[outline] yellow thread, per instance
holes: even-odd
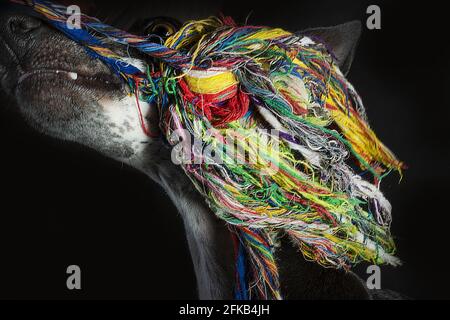
[[[208,71],[198,72],[190,71],[185,75],[185,79],[191,91],[201,94],[213,94],[221,92],[230,87],[238,83],[237,79],[232,72],[228,71],[223,72],[219,71],[210,70]]]
[[[258,32],[252,34],[246,37],[245,36],[245,40],[254,40],[252,39],[261,40],[268,40],[285,36],[293,35],[289,32],[279,28],[273,28],[275,29],[262,30]]]

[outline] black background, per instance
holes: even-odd
[[[169,200],[159,188],[140,173],[79,146],[41,136],[27,127],[11,107],[1,101],[0,114],[0,172],[1,176],[0,239],[0,298],[182,298],[195,298],[195,281],[180,218]],[[398,243],[398,255],[405,263],[400,268],[382,267],[382,287],[392,289],[416,298],[449,298],[448,241],[450,233],[449,191],[448,94],[450,90],[448,39],[448,16],[441,2],[375,1],[245,1],[148,1],[142,4],[130,0],[120,3],[98,3],[92,11],[98,16],[125,28],[136,17],[165,15],[181,19],[200,18],[222,12],[243,23],[249,14],[248,23],[278,26],[294,31],[310,27],[329,26],[357,19],[365,23],[367,6],[374,3],[381,7],[382,30],[364,29],[349,78],[363,98],[372,126],[380,138],[409,166],[400,185],[395,174],[384,181],[383,190],[392,203],[394,220],[392,229]],[[66,287],[66,267],[73,263],[82,268],[82,291],[69,291]],[[365,278],[365,265],[355,269]]]

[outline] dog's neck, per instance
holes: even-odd
[[[233,245],[231,235],[224,222],[218,219],[211,211],[200,194],[194,187],[192,183],[179,166],[172,164],[166,149],[161,146],[157,148],[149,147],[145,155],[140,155],[130,163],[162,186],[178,210],[182,218],[186,232],[186,236],[197,280],[199,299],[232,299],[233,295],[234,273],[234,262]],[[154,155],[158,155],[158,159],[154,159]]]

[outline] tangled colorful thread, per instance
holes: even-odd
[[[278,271],[274,254],[280,234],[287,234],[298,246],[305,257],[326,266],[345,268],[363,260],[373,263],[399,264],[399,260],[394,256],[395,246],[389,231],[391,206],[379,190],[380,180],[393,169],[401,173],[403,165],[378,139],[369,126],[361,99],[334,62],[325,46],[308,38],[279,29],[257,26],[238,26],[229,18],[212,18],[188,22],[162,44],[154,42],[149,38],[133,35],[104,24],[92,17],[82,15],[82,29],[67,29],[65,7],[46,1],[36,0],[31,8],[55,27],[85,47],[88,52],[108,65],[129,84],[130,90],[137,98],[154,104],[159,109],[161,130],[168,141],[174,143],[170,138],[177,129],[186,129],[192,137],[201,139],[205,148],[212,145],[223,161],[219,164],[210,164],[205,155],[201,162],[183,164],[184,170],[217,216],[227,222],[234,237],[236,252],[236,299],[281,299]],[[149,55],[147,72],[143,72],[123,59],[113,48],[120,44]],[[257,160],[237,163],[229,156],[236,144],[249,158]],[[373,182],[362,179],[362,172],[371,172]],[[279,134],[275,135],[264,129],[275,128]],[[274,149],[269,141],[277,142],[279,147]],[[349,163],[356,163],[360,169],[353,169]],[[13,0],[22,5],[26,1]]]

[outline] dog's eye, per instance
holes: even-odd
[[[173,34],[179,29],[181,24],[176,20],[171,18],[165,17],[158,17],[147,20],[144,30],[144,35],[157,35],[163,38],[167,38]]]

